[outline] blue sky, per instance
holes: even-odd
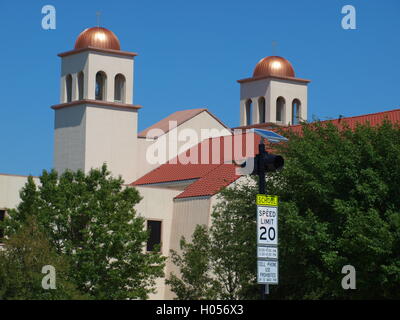
[[[400,100],[400,0],[331,0],[327,1],[305,0],[248,0],[244,1],[226,0],[186,0],[120,1],[90,0],[80,1],[51,0],[41,1],[1,0],[0,7],[1,49],[0,54],[1,75],[0,80],[1,95],[0,114],[1,131],[0,146],[0,173],[40,175],[42,169],[51,169],[53,157],[53,111],[50,106],[59,102],[60,59],[56,54],[72,49],[76,38],[83,29],[96,25],[96,11],[102,11],[101,25],[114,31],[120,40],[122,49],[136,52],[134,104],[144,105],[139,115],[139,129],[143,129],[174,111],[191,108],[207,107],[229,126],[237,126],[239,121],[239,85],[236,80],[251,76],[255,64],[262,58],[272,54],[272,41],[278,41],[276,53],[291,61],[298,77],[313,80],[309,87],[309,121],[314,116],[323,119],[377,112],[399,108]],[[57,11],[57,30],[42,30],[41,25],[41,8],[48,4],[54,5]],[[357,30],[343,30],[341,26],[341,8],[346,4],[354,5],[357,13]]]

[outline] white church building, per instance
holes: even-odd
[[[297,78],[290,62],[282,57],[273,56],[264,58],[256,64],[252,77],[240,80],[240,100],[238,104],[238,128],[229,128],[207,109],[178,110],[145,130],[138,132],[138,122],[142,106],[134,104],[134,65],[136,53],[121,50],[119,40],[112,31],[99,27],[85,29],[78,37],[73,50],[57,54],[61,58],[60,101],[51,107],[54,111],[54,168],[59,172],[81,169],[87,172],[92,168],[98,168],[105,162],[114,176],[121,175],[128,187],[136,187],[143,198],[136,208],[139,215],[146,219],[146,224],[151,230],[151,242],[146,246],[149,251],[155,243],[160,243],[163,256],[168,256],[171,249],[179,251],[179,242],[182,235],[189,240],[197,224],[209,225],[212,211],[220,189],[247,178],[239,174],[231,159],[239,161],[253,155],[257,151],[258,137],[244,129],[259,127],[272,129],[278,126],[296,126],[299,122],[307,120],[307,92],[309,80]],[[16,207],[19,202],[19,191],[25,184],[27,176],[0,174],[0,219],[4,219],[7,209]],[[152,299],[172,299],[173,295],[164,283],[164,278],[157,281],[157,293],[151,296]],[[372,121],[383,118],[382,113],[349,118],[349,123]],[[384,113],[400,121],[400,109]],[[165,270],[166,275],[177,269],[168,261]]]

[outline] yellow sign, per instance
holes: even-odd
[[[266,195],[261,194],[257,194],[256,201],[256,205],[261,206],[266,206],[277,207],[278,205],[278,196]]]

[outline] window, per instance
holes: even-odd
[[[266,121],[265,117],[266,113],[265,106],[265,99],[264,97],[260,97],[258,101],[259,111],[259,122],[261,123],[265,123]]]
[[[252,101],[250,98],[246,103],[246,107],[245,105],[246,111],[245,109],[246,113],[246,125],[251,125],[252,123]]]
[[[294,125],[299,123],[300,119],[300,113],[301,103],[298,99],[294,99],[292,105],[292,124]]]
[[[160,221],[148,220],[147,223],[147,229],[151,231],[150,232],[149,237],[147,243],[147,251],[154,251],[156,245],[161,245],[161,226],[162,222]]]
[[[115,83],[114,90],[114,100],[117,102],[125,102],[125,78],[122,74],[118,74],[115,76],[115,80],[114,85]]]
[[[6,211],[4,210],[0,210],[0,222],[3,222],[4,220]],[[0,226],[0,243],[1,241],[1,240],[4,236],[4,234],[2,226]]]
[[[277,100],[276,105],[276,121],[279,122],[283,122],[284,120],[284,116],[285,104],[285,100],[283,97],[279,97]]]
[[[106,80],[107,78],[105,73],[100,71],[96,75],[95,97],[96,100],[106,100]]]
[[[66,96],[67,102],[71,102],[72,100],[72,77],[69,73],[66,77]]]
[[[83,72],[79,72],[78,77],[78,99],[81,100],[84,98],[84,76]]]

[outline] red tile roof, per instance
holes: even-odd
[[[400,123],[400,109],[396,109],[387,111],[357,116],[349,117],[344,117],[340,119],[326,120],[321,122],[331,122],[335,125],[342,125],[347,124],[351,129],[355,128],[357,124],[364,124],[368,123],[372,126],[378,125],[382,123],[386,118],[389,122],[396,123]]]
[[[157,168],[135,181],[130,185],[143,185],[161,183],[174,181],[178,181],[196,179],[200,178],[205,175],[220,165],[214,164],[202,164],[204,165],[196,164],[189,164],[185,165],[180,163],[174,164],[167,163]]]
[[[143,185],[176,181],[196,179],[203,177],[210,172],[214,170],[221,165],[231,163],[232,159],[239,161],[247,157],[252,157],[256,154],[258,149],[259,137],[250,132],[246,134],[240,134],[233,136],[226,136],[206,139],[200,143],[162,165],[135,181],[130,185]],[[250,146],[246,149],[249,142]]]
[[[337,126],[342,125],[340,126],[348,125],[351,129],[355,128],[357,124],[364,124],[369,123],[373,126],[381,124],[386,118],[389,122],[396,123],[400,123],[400,109],[396,109],[392,110],[356,116],[348,117],[343,117],[340,119],[325,120],[320,123],[325,123],[330,122]],[[294,131],[298,131],[301,130],[302,126],[301,124],[297,125],[284,126],[280,126],[272,123],[267,123],[263,124],[256,124],[245,126],[237,127],[233,129],[240,129],[242,130],[254,128],[264,128],[270,130],[274,130],[278,128],[289,128]]]
[[[254,157],[258,150],[259,137],[253,133],[248,133],[232,136],[228,136],[212,138],[207,139],[183,153],[140,178],[131,184],[133,186],[146,185],[187,180],[198,179],[190,185],[180,194],[175,198],[183,198],[216,194],[223,187],[228,185],[240,177],[236,173],[236,167],[232,163],[232,159],[239,162],[247,157]],[[190,156],[192,163],[185,163]],[[248,150],[246,147],[250,142]]]
[[[236,174],[236,166],[232,164],[223,164],[218,166],[213,170],[209,172],[204,176],[200,179],[189,185],[182,193],[175,197],[175,199],[179,199],[191,197],[207,196],[211,196],[219,192],[222,188],[227,186],[237,180],[240,176]]]
[[[147,138],[152,138],[159,137],[161,134],[154,134],[147,136],[149,131],[153,129],[161,129],[165,133],[169,132],[171,128],[169,126],[171,121],[176,121],[178,126],[191,119],[203,112],[207,112],[211,116],[223,126],[227,128],[226,125],[215,116],[206,109],[203,108],[199,109],[193,109],[178,111],[172,114],[151,126],[142,131],[137,136],[143,138],[149,137]]]
[[[181,193],[175,199],[204,196],[211,196],[219,192],[220,189],[229,185],[240,177],[236,173],[236,168],[231,162],[233,155],[235,155],[234,159],[242,159],[246,157],[252,157],[258,153],[259,136],[249,133],[234,135],[235,139],[231,140],[233,136],[220,137],[207,139],[198,144],[176,158],[145,175],[130,185],[142,185],[174,181],[198,179],[192,183]],[[325,122],[331,122],[336,125],[340,126],[346,123],[350,128],[354,128],[357,123],[364,124],[368,122],[372,125],[376,125],[381,123],[386,119],[393,123],[400,123],[400,109],[390,111],[332,120],[322,121]],[[197,164],[186,164],[182,163],[180,156],[189,156],[193,154],[193,159],[197,159]],[[212,164],[212,157],[218,149],[219,153],[217,159],[219,163]],[[285,127],[299,132],[303,126],[300,125]],[[242,151],[246,150],[246,145],[249,141],[253,144],[253,148],[249,148],[244,154]],[[201,159],[208,159],[210,164],[201,164]],[[274,130],[277,128],[271,128],[271,124],[264,125],[270,130]],[[240,127],[240,129],[245,129],[250,127]],[[229,147],[229,142],[232,142],[232,147]]]
[[[321,123],[327,123],[329,122],[341,129],[347,126],[351,129],[355,129],[357,125],[361,125],[369,123],[371,126],[375,126],[381,124],[386,120],[392,123],[400,123],[400,109],[396,109],[387,111],[369,114],[357,116],[349,117],[343,117],[339,119],[327,120],[321,121]],[[290,129],[292,132],[301,133],[302,131],[302,124],[298,125],[290,126],[284,128]]]

